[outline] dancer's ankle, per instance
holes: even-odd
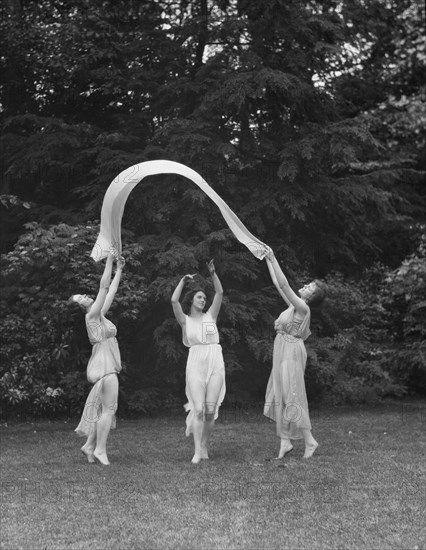
[[[319,445],[318,444],[314,439],[314,443],[309,443],[311,444],[306,443],[305,446],[305,452],[303,457],[304,459],[308,459],[312,457]]]
[[[94,463],[95,462],[94,453],[93,455],[94,448],[87,447],[85,444],[82,448],[81,446],[81,451],[86,457],[88,462],[90,463]]]
[[[293,447],[289,439],[285,439],[281,438],[280,448],[278,456],[279,459],[282,458],[293,449]]]
[[[93,455],[101,464],[106,466],[110,464],[110,463],[107,456],[106,451],[99,451],[95,449]]]
[[[201,448],[200,457],[203,459],[209,459],[207,445],[202,445]]]

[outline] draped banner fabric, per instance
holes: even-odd
[[[96,262],[106,257],[112,248],[121,254],[122,247],[121,240],[121,223],[126,201],[133,188],[146,176],[169,173],[183,176],[189,179],[199,187],[219,208],[223,217],[237,239],[250,250],[256,258],[263,259],[268,247],[253,235],[249,231],[223,200],[207,183],[199,174],[187,166],[173,161],[163,160],[155,160],[140,163],[132,166],[120,173],[112,182],[106,192],[102,207],[100,232],[92,251],[91,256]]]

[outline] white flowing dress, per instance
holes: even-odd
[[[311,429],[311,425],[304,379],[307,358],[307,354],[304,342],[311,333],[309,329],[310,319],[310,310],[300,324],[294,322],[294,307],[291,306],[279,316],[276,322],[277,335],[274,342],[272,371],[267,386],[264,409],[264,415],[276,422],[276,433],[280,438],[293,439],[303,439],[301,429]]]
[[[219,408],[223,401],[226,391],[224,362],[222,352],[222,348],[219,342],[219,335],[216,323],[212,316],[208,312],[198,319],[185,315],[186,321],[183,331],[183,343],[189,348],[189,352],[186,367],[186,387],[185,391],[188,401],[184,408],[188,413],[186,420],[186,435],[189,436],[193,431],[194,410],[195,404],[190,388],[189,381],[195,380],[203,386],[205,391],[213,374],[219,373],[222,378],[222,384],[214,413],[214,419],[218,419],[218,414]]]
[[[78,435],[84,436],[88,436],[92,428],[98,421],[102,413],[102,403],[101,398],[102,386],[106,376],[118,374],[122,370],[120,353],[116,336],[117,330],[114,324],[102,315],[100,321],[88,321],[86,316],[86,327],[90,343],[92,344],[92,354],[87,367],[87,380],[94,385],[87,398],[79,426],[75,430]],[[116,424],[115,415],[111,427],[115,428]]]

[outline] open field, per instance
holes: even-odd
[[[79,450],[82,442],[73,432],[75,422],[35,422],[1,427],[1,494],[2,508],[1,547],[6,550],[23,549],[148,549],[198,550],[239,549],[326,549],[425,550],[425,405],[417,402],[378,407],[312,411],[313,433],[321,445],[311,460],[302,461],[303,443],[296,442],[294,452],[282,461],[266,461],[278,451],[279,441],[274,432],[274,424],[254,411],[224,409],[215,429],[209,460],[197,465],[191,465],[192,439],[184,437],[184,416],[130,421],[118,420],[118,429],[112,432],[109,441],[110,468],[87,463]]]

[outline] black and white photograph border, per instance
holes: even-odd
[[[426,300],[425,89],[424,1],[409,0],[4,0],[0,5],[1,128],[0,231],[0,550],[279,550],[426,550],[425,491]]]

